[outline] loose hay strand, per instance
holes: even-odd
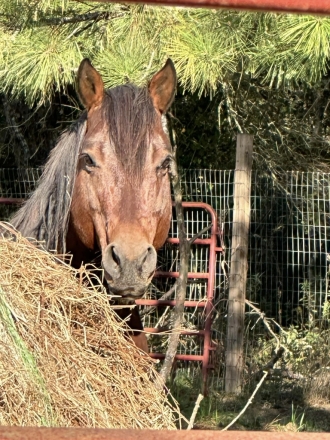
[[[176,429],[176,422],[182,420],[179,411],[169,403],[160,378],[153,366],[153,361],[138,350],[124,335],[125,323],[119,322],[109,304],[107,295],[101,283],[87,288],[88,277],[96,278],[94,274],[82,267],[78,272],[45,251],[34,246],[17,234],[14,239],[0,238],[0,355],[0,424],[14,425],[81,426],[87,427]]]

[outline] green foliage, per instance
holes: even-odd
[[[301,80],[310,83],[319,81],[323,74],[326,74],[329,62],[330,48],[329,44],[330,38],[330,19],[311,16],[282,15],[275,24],[271,16],[269,23],[273,24],[267,28],[267,32],[263,32],[259,37],[259,43],[256,48],[257,50],[254,55],[255,70],[259,73],[265,74],[265,80],[271,83],[276,82],[278,87],[283,82],[289,84]]]
[[[149,47],[144,47],[140,37],[135,39],[128,38],[122,41],[114,41],[108,49],[99,53],[96,59],[96,63],[103,78],[104,82],[107,87],[111,87],[129,82],[139,85],[144,85],[147,79],[151,75],[150,70],[152,63],[152,52],[150,57]],[[150,62],[146,62],[149,56]]]
[[[324,302],[323,306],[322,315],[322,319],[328,321],[329,323],[330,319],[330,301],[328,300]]]
[[[313,369],[315,370],[318,364],[326,359],[325,347],[327,347],[330,335],[328,331],[320,331],[319,329],[303,330],[293,326],[286,332],[285,339],[285,345],[287,349],[285,356],[285,360],[291,367],[293,371],[303,374],[310,374]]]
[[[51,98],[53,91],[73,81],[72,70],[81,56],[89,56],[101,64],[108,73],[107,82],[112,85],[127,79],[140,82],[147,77],[148,70],[155,70],[166,56],[171,56],[176,64],[183,89],[190,92],[205,93],[212,96],[228,76],[237,71],[261,75],[264,81],[271,84],[301,80],[308,82],[318,81],[326,72],[329,60],[330,19],[318,17],[246,13],[197,9],[159,8],[155,7],[86,3],[67,0],[37,1],[18,0],[14,2],[2,0],[0,4],[1,15],[0,24],[4,31],[0,39],[1,46],[10,38],[2,66],[2,78],[6,79],[3,90],[12,90],[17,94],[22,93],[30,103]]]
[[[68,84],[73,82],[75,74],[75,70],[81,60],[82,56],[76,42],[69,39],[62,39],[62,34],[47,28],[38,31],[32,30],[28,30],[19,34],[14,41],[8,44],[6,54],[6,67],[1,73],[0,78],[4,92],[10,92],[14,98],[23,95],[28,103],[32,105],[35,101],[46,101],[57,90],[64,90]]]
[[[173,111],[173,126],[176,132],[182,166],[229,168],[234,166],[236,132],[254,133],[255,165],[277,174],[289,169],[326,169],[330,161],[328,102],[330,94],[328,77],[330,29],[330,19],[326,17],[266,14],[204,9],[143,6],[111,3],[81,2],[70,0],[0,0],[0,91],[20,110],[22,100],[33,108],[44,105],[47,109],[61,101],[60,96],[75,100],[73,89],[77,67],[83,57],[89,57],[102,74],[107,87],[113,86],[130,81],[140,85],[145,83],[163,64],[167,56],[172,58],[178,71],[179,91]]]
[[[178,32],[174,38],[168,43],[167,48],[175,63],[183,89],[192,92],[197,92],[200,96],[203,92],[212,96],[219,86],[227,71],[231,72],[235,71],[235,67],[237,60],[237,55],[235,52],[235,48],[231,41],[224,38],[221,31],[222,27],[216,28],[205,26],[205,21],[197,22],[188,26],[185,22],[182,27],[178,27]]]

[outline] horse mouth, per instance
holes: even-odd
[[[131,287],[127,287],[123,288],[119,287],[118,288],[109,283],[109,280],[108,282],[108,286],[110,294],[119,299],[134,301],[134,300],[142,298],[145,293],[146,289],[145,287],[141,288]]]

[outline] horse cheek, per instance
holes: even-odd
[[[163,213],[158,222],[156,233],[154,240],[153,245],[157,251],[164,244],[168,236],[170,225],[172,213],[172,207],[170,202],[167,207],[165,212]]]
[[[158,209],[156,209],[158,220],[156,224],[156,231],[153,243],[153,245],[157,251],[164,244],[168,236],[171,221],[172,213],[172,205],[170,184],[169,180],[161,183],[158,193],[156,197],[155,204]]]
[[[72,203],[70,213],[70,223],[71,227],[75,234],[79,239],[88,249],[92,250],[94,247],[94,230],[93,221],[86,207],[88,204],[88,199],[86,196],[86,192],[81,189],[85,187],[86,181],[85,183],[78,174],[76,181],[75,189],[73,195],[72,199]]]

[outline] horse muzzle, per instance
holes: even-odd
[[[155,248],[151,244],[144,243],[138,247],[135,244],[131,249],[128,245],[123,246],[117,243],[111,243],[106,248],[103,254],[102,263],[109,289],[114,295],[118,295],[126,299],[138,299],[143,296],[152,278],[156,268],[157,256]]]

